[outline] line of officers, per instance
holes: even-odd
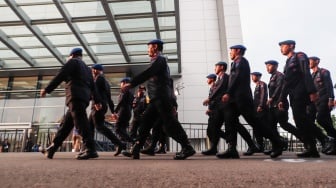
[[[272,158],[277,158],[288,145],[287,140],[279,135],[277,128],[277,124],[303,142],[304,148],[303,152],[296,154],[301,158],[316,158],[320,157],[317,147],[317,140],[321,143],[322,148],[321,152],[328,155],[335,155],[336,151],[335,147],[336,133],[330,113],[334,106],[334,97],[333,86],[329,70],[319,67],[320,58],[316,57],[308,57],[304,52],[295,52],[295,46],[296,44],[294,40],[286,40],[279,43],[281,53],[287,57],[283,72],[278,71],[278,62],[274,60],[265,61],[267,72],[271,75],[268,85],[260,79],[262,75],[260,72],[250,72],[249,64],[247,60],[244,56],[246,47],[242,45],[235,45],[230,48],[230,58],[232,62],[229,74],[226,73],[227,67],[227,63],[221,61],[215,64],[215,74],[209,74],[206,78],[210,87],[208,98],[203,101],[203,105],[208,106],[206,113],[208,117],[207,135],[210,142],[210,149],[201,152],[204,155],[215,155],[219,158],[240,158],[236,149],[238,132],[248,145],[248,150],[242,154],[248,156],[258,152],[262,152]],[[242,115],[246,121],[253,129],[254,140],[247,130],[239,121],[239,115]],[[217,148],[220,138],[225,139],[228,145],[227,150],[219,154]],[[291,107],[295,124],[295,126],[288,122],[288,113],[289,107]],[[269,139],[272,144],[272,148],[265,151],[264,144],[265,139]],[[255,85],[254,94],[251,93],[250,82],[251,78]],[[225,124],[225,131],[221,130],[223,123]],[[315,119],[319,126],[315,125]]]

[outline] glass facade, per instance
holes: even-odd
[[[0,123],[29,123],[38,124],[59,123],[66,109],[65,103],[64,84],[63,82],[61,85],[45,98],[40,98],[39,93],[41,88],[45,88],[54,76],[33,76],[29,77],[18,77],[0,78]],[[112,99],[116,104],[119,91],[119,82],[127,74],[123,73],[107,73],[105,76],[110,83],[111,87]]]

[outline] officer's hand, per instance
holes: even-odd
[[[227,102],[228,102],[230,97],[229,94],[224,94],[222,97],[222,102],[226,103]]]
[[[112,118],[113,120],[117,120],[118,118],[117,114],[112,114]]]
[[[40,95],[41,97],[45,97],[46,95],[46,90],[45,89],[41,89],[40,91]]]
[[[269,98],[266,104],[268,105],[266,106],[270,106],[273,101],[273,99],[271,98]]]
[[[328,105],[330,110],[332,110],[334,106],[334,101],[333,100],[329,100]]]
[[[209,104],[209,99],[207,99],[203,101],[203,106],[208,106]]]
[[[207,115],[209,115],[211,112],[212,111],[208,109],[205,113]]]
[[[102,105],[99,103],[100,104],[95,104],[94,107],[96,111],[98,111],[102,109]]]
[[[284,111],[284,109],[283,102],[279,102],[278,107],[280,111]]]
[[[258,106],[257,108],[257,112],[262,112],[263,111],[262,107]]]
[[[317,93],[313,93],[309,95],[310,97],[310,101],[314,103],[317,101],[318,97]]]

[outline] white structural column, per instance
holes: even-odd
[[[184,88],[177,97],[179,108],[179,120],[182,122],[195,122],[206,123],[208,118],[205,114],[206,107],[202,106],[202,101],[207,97],[209,89],[206,82],[206,75],[214,72],[214,65],[219,61],[228,61],[228,47],[242,42],[242,36],[239,13],[238,0],[184,0],[179,1],[180,13],[181,52],[182,77],[174,81],[176,83],[183,83]]]

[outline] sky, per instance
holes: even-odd
[[[262,79],[267,83],[270,76],[266,71],[264,62],[271,59],[279,61],[279,66],[278,70],[282,72],[286,59],[280,52],[278,42],[289,39],[296,41],[296,47],[295,51],[300,51],[304,52],[309,56],[317,56],[321,58],[320,67],[328,69],[331,73],[333,82],[336,83],[336,20],[336,0],[238,0],[240,9],[240,15],[243,38],[243,43],[247,48],[245,56],[250,61],[251,71],[257,71],[263,74]]]

